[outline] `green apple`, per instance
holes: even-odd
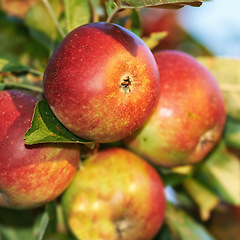
[[[152,166],[141,158],[133,153],[127,150],[119,148],[107,148],[98,152],[91,157],[84,161],[71,184],[62,197],[63,208],[69,226],[74,235],[79,239],[90,240],[101,240],[99,239],[110,240],[118,239],[125,240],[149,240],[153,238],[162,226],[165,214],[166,203],[163,184],[161,179],[158,174]]]
[[[57,198],[67,187],[73,178],[78,168],[80,153],[78,144],[48,144],[25,145],[24,140],[24,135],[30,126],[36,100],[25,93],[13,89],[8,91],[0,91],[0,206],[20,209],[38,207]]]
[[[86,24],[79,27],[70,32],[57,48],[51,57],[45,70],[44,77],[44,93],[47,101],[53,112],[66,128],[76,135],[84,139],[101,143],[112,142],[122,139],[135,130],[143,123],[152,111],[157,101],[159,93],[159,78],[158,69],[154,58],[151,52],[142,40],[132,32],[122,27],[115,24],[100,22]]]
[[[179,51],[169,50],[156,52],[154,56],[157,63],[161,80],[160,95],[158,102],[151,115],[141,128],[131,135],[124,139],[126,146],[150,161],[158,165],[169,167],[191,164],[201,161],[211,150],[216,144],[220,138],[225,124],[226,115],[223,97],[218,85],[216,81],[207,69],[200,64],[194,57]]]

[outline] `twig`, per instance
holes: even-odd
[[[115,9],[107,19],[106,22],[109,23],[111,22],[114,17],[119,11],[123,9],[123,8],[118,7],[118,8]]]
[[[4,86],[10,87],[14,87],[26,89],[34,91],[41,93],[43,93],[43,89],[40,87],[34,86],[27,84],[19,83],[3,82],[1,82],[5,85]]]
[[[63,38],[66,36],[66,35],[63,30],[53,11],[52,8],[49,3],[48,0],[42,0],[47,9],[53,20],[59,32]]]

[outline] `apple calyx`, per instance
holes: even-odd
[[[124,75],[122,78],[122,80],[120,86],[120,87],[124,92],[126,94],[130,92],[131,92],[131,88],[130,87],[132,84],[131,77],[128,75]]]
[[[214,135],[215,130],[213,129],[211,129],[207,131],[200,137],[198,145],[201,145],[199,146],[203,149],[205,145],[209,143],[213,143],[216,142],[217,139],[216,138],[215,133]]]
[[[115,228],[117,233],[119,237],[119,239],[123,239],[122,238],[123,233],[129,229],[130,227],[131,229],[131,223],[127,220],[122,219],[115,222]]]

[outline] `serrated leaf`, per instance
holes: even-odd
[[[240,120],[240,61],[239,59],[235,59],[216,57],[198,57],[198,60],[209,69],[217,81],[223,93],[226,105],[227,112],[230,116],[239,120]]]
[[[203,226],[191,218],[187,213],[180,209],[169,203],[167,204],[166,219],[166,223],[173,232],[175,236],[176,236],[181,240],[214,240],[214,239],[206,230]]]
[[[143,37],[142,39],[148,47],[148,48],[152,50],[153,49],[158,45],[160,41],[166,37],[168,33],[165,31],[161,32],[157,32],[151,33],[149,37]]]
[[[199,207],[200,215],[202,220],[205,221],[209,219],[211,211],[216,207],[219,202],[219,197],[206,187],[198,181],[193,178],[189,178],[183,182],[183,186],[194,201]]]
[[[178,0],[119,0],[117,1],[121,7],[134,8],[153,7],[173,8],[180,8],[186,5],[197,7],[201,6],[203,1],[199,0],[184,0],[186,1]]]
[[[234,155],[229,152],[226,148],[224,143],[220,142],[218,145],[205,160],[203,164],[198,168],[195,175],[196,179],[202,183],[217,195],[221,199],[226,202],[230,204],[239,205],[240,203],[240,160]]]
[[[89,23],[91,16],[91,12],[88,0],[80,0],[82,1],[76,0],[64,0],[65,13],[66,17],[67,27],[67,31],[69,32],[76,28],[76,27]]]
[[[73,143],[77,143],[88,144],[93,142],[89,141],[80,138],[68,131],[55,116],[48,105],[46,100],[43,99],[36,104],[32,121],[31,126],[28,130],[25,135],[25,143],[30,145],[33,144],[52,142]]]

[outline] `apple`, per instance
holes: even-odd
[[[53,112],[66,128],[76,135],[84,139],[101,143],[114,142],[122,139],[142,125],[153,109],[157,101],[159,93],[159,75],[157,65],[152,53],[141,39],[129,30],[115,24],[100,22],[95,22],[84,25],[77,28],[70,32],[59,45],[51,57],[45,70],[44,77],[44,91],[45,97],[49,105]]]
[[[158,66],[161,79],[160,96],[157,104],[150,116],[141,128],[123,140],[127,147],[155,164],[166,167],[172,167],[196,163],[202,160],[210,151],[220,139],[225,123],[226,115],[223,97],[218,85],[216,81],[208,70],[199,63],[195,58],[188,54],[175,50],[158,51],[154,55]]]
[[[140,14],[141,25],[142,31],[143,36],[150,36],[152,33],[165,31],[167,32],[167,36],[161,40],[156,49],[160,50],[165,49],[174,49],[179,48],[179,46],[182,42],[186,40],[187,36],[186,32],[179,23],[179,21],[178,17],[179,11],[175,9],[169,9],[147,8],[143,8],[145,9],[141,9]]]
[[[16,90],[11,90],[7,91],[0,91],[0,206],[19,209],[38,207],[56,198],[67,188],[74,176],[78,168],[80,153],[78,144],[54,144],[52,143],[31,145],[25,145],[24,136],[28,128],[30,127],[36,101],[34,98],[27,94]]]
[[[101,239],[108,240],[118,239],[125,240],[149,240],[154,237],[161,227],[165,216],[166,201],[164,191],[164,187],[161,179],[156,171],[151,165],[135,154],[125,149],[113,147],[101,150],[83,162],[73,181],[62,196],[62,204],[64,212],[69,228],[78,239],[86,239],[97,240]]]

